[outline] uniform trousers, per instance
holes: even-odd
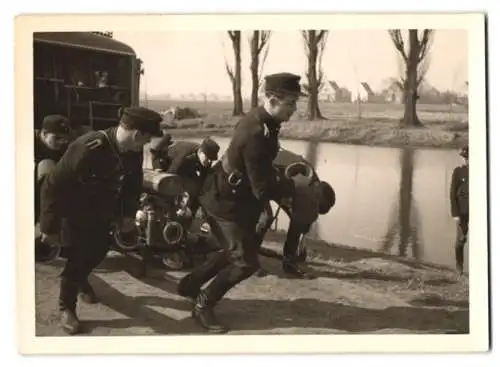
[[[469,225],[469,215],[460,215],[457,224],[456,236],[455,247],[455,254],[456,262],[459,267],[463,267],[464,257],[464,252],[465,244],[467,241]]]
[[[210,256],[208,260],[188,275],[186,276],[187,286],[192,292],[196,292],[213,277],[213,280],[207,287],[204,292],[206,297],[207,306],[213,306],[231,289],[236,285],[249,277],[259,269],[258,254],[259,243],[258,243],[255,231],[256,221],[250,218],[233,221],[220,218],[213,215],[207,210],[207,221],[211,228],[212,234],[216,240],[221,249]]]
[[[95,223],[87,224],[74,221],[65,220],[63,223],[63,234],[62,242],[65,249],[67,260],[61,275],[61,282],[59,302],[59,308],[62,310],[66,309],[74,311],[76,307],[78,293],[81,287],[88,281],[88,277],[93,270],[104,260],[110,247],[110,223]]]
[[[309,227],[295,222],[292,217],[290,209],[284,206],[280,207],[283,209],[290,219],[290,221],[286,237],[283,249],[283,262],[288,263],[297,263],[300,259],[300,254],[298,254],[298,248],[301,236],[309,231]],[[271,228],[273,221],[273,213],[270,204],[267,204],[259,219],[259,226],[257,235],[259,244],[262,244],[266,232]]]

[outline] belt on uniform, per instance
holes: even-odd
[[[228,160],[227,154],[224,154],[221,159],[221,166],[223,170],[228,176],[227,181],[230,186],[234,188],[238,187],[242,182],[243,180],[243,176],[241,172],[231,166]]]

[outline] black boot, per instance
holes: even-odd
[[[78,288],[78,284],[69,280],[65,278],[61,278],[61,285],[59,301],[59,309],[61,313],[61,325],[63,330],[67,333],[71,335],[77,334],[80,330],[80,322],[76,314],[76,308]]]
[[[80,285],[79,292],[79,296],[82,301],[88,304],[94,304],[99,302],[99,300],[94,290],[90,284],[87,277]]]
[[[312,274],[306,271],[297,264],[297,263],[289,261],[284,260],[282,264],[282,268],[286,275],[290,277],[301,279],[315,279],[316,277]]]
[[[204,328],[210,333],[215,333],[220,334],[225,333],[229,330],[227,328],[219,323],[213,311],[214,303],[209,301],[211,301],[206,293],[203,291],[197,296],[194,308],[192,312],[192,317]]]
[[[459,274],[462,275],[463,273],[464,253],[464,243],[460,243],[456,245],[455,250],[456,268]]]

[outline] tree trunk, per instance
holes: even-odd
[[[238,116],[243,115],[243,104],[241,92],[241,31],[235,31],[235,37],[233,42],[233,46],[235,58],[235,66],[233,86],[233,96],[234,100],[233,107],[233,116]]]
[[[403,126],[422,126],[422,124],[418,118],[416,108],[418,97],[418,81],[419,49],[418,30],[412,28],[409,32],[409,54],[406,63],[406,76],[404,86],[404,97],[405,109],[404,116],[401,122]]]
[[[257,107],[258,103],[259,76],[259,31],[254,31],[252,40],[251,45],[251,67],[250,65],[251,73],[252,86],[251,95],[251,107]]]
[[[308,33],[309,50],[308,61],[308,81],[309,87],[308,110],[308,119],[312,120],[316,119],[319,111],[318,100],[318,91],[317,84],[318,84],[316,72],[316,64],[318,53],[316,38],[316,30],[309,30]]]

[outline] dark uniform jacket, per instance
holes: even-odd
[[[178,142],[168,147],[168,157],[170,164],[167,169],[167,173],[175,174],[192,179],[194,181],[200,183],[204,181],[209,170],[207,167],[203,167],[197,156],[197,152],[200,146],[199,144],[192,142]]]
[[[209,213],[227,220],[243,220],[256,221],[267,202],[271,199],[293,196],[294,186],[291,180],[278,180],[278,175],[273,165],[273,161],[276,157],[279,149],[278,137],[280,124],[267,113],[262,106],[249,111],[236,125],[231,141],[222,159],[214,167],[213,173],[206,179],[200,202]],[[242,179],[241,184],[236,187],[231,186],[228,182],[229,173],[237,171]]]
[[[70,145],[52,173],[46,178],[41,191],[41,206],[40,229],[43,233],[52,234],[59,232],[62,218],[67,218],[69,223],[76,223],[80,226],[88,227],[109,223],[118,216],[124,216],[135,217],[139,197],[142,191],[143,179],[142,165],[143,157],[143,152],[135,152],[119,153],[115,139],[116,128],[111,128],[104,131],[106,135],[98,131],[93,131],[79,137]]]
[[[467,165],[463,165],[455,168],[452,174],[450,189],[450,195],[451,213],[452,217],[456,217],[470,214],[469,213],[469,181],[468,176],[469,170]]]

